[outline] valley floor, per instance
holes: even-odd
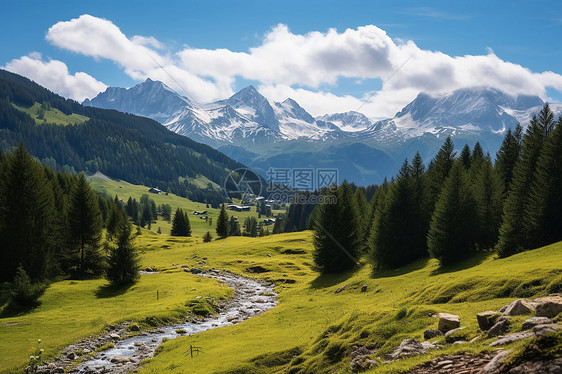
[[[562,290],[562,242],[499,260],[485,253],[454,268],[442,269],[435,260],[423,260],[402,269],[375,275],[368,263],[351,273],[335,276],[321,276],[312,269],[312,232],[275,235],[261,238],[233,237],[204,244],[200,238],[174,238],[143,231],[136,241],[143,251],[143,265],[159,269],[160,274],[143,275],[140,282],[128,290],[108,290],[104,280],[64,281],[52,284],[41,300],[43,304],[31,313],[18,317],[0,318],[0,372],[11,372],[23,366],[36,339],[42,338],[46,356],[53,356],[58,349],[87,335],[99,332],[105,325],[133,319],[139,321],[150,315],[177,316],[188,311],[184,304],[197,296],[229,297],[229,289],[209,279],[202,279],[184,271],[181,266],[222,269],[243,275],[276,282],[279,305],[267,312],[237,325],[216,329],[164,343],[156,356],[145,363],[140,373],[193,373],[350,372],[351,352],[361,345],[373,351],[372,359],[382,361],[407,337],[423,341],[423,331],[438,326],[432,314],[443,312],[460,315],[467,341],[480,334],[475,314],[487,310],[497,310],[519,297],[541,296]],[[488,346],[492,339],[483,338],[473,343],[449,345],[424,355],[380,365],[372,372],[391,373],[406,371],[437,356],[462,351],[479,353],[492,350]],[[203,352],[193,358],[184,354],[190,345],[202,347]],[[516,318],[512,328],[518,329],[523,319]],[[156,300],[156,290],[165,296]],[[367,292],[360,292],[365,284]]]

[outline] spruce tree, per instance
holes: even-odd
[[[139,279],[140,261],[137,251],[134,247],[131,240],[131,225],[127,222],[121,222],[119,225],[117,237],[117,245],[109,248],[109,255],[107,261],[106,279],[113,285],[120,286],[134,283]]]
[[[462,162],[465,169],[466,170],[468,170],[470,168],[471,160],[471,151],[469,146],[468,145],[466,143],[462,150],[460,155],[460,159]]]
[[[172,223],[171,236],[183,236],[187,237],[191,236],[191,228],[189,218],[186,212],[185,214],[182,209],[178,207],[174,215]]]
[[[221,238],[226,238],[229,234],[230,229],[229,226],[228,215],[226,211],[225,205],[223,204],[221,208],[221,210],[217,219],[216,231],[217,235]]]
[[[502,258],[530,248],[536,245],[530,239],[531,234],[534,229],[532,224],[525,217],[526,206],[530,203],[529,198],[529,192],[535,181],[535,170],[544,143],[553,126],[553,116],[548,105],[546,103],[539,115],[533,117],[524,137],[521,156],[513,171],[513,177],[503,209],[503,220],[499,231],[500,235],[496,249]]]
[[[53,227],[54,209],[54,202],[51,184],[45,176],[43,167],[28,154],[21,143],[13,152],[5,156],[0,166],[0,281],[11,281],[14,276],[19,265],[23,265],[25,272],[34,280],[39,280],[45,277],[47,273],[47,265],[54,249]]]
[[[102,217],[99,208],[97,195],[91,188],[84,173],[81,173],[71,192],[68,216],[70,240],[71,246],[78,251],[78,271],[83,274],[88,271],[92,271],[97,272],[99,263],[99,242],[101,238],[102,222]]]
[[[365,196],[364,189],[358,187],[353,196],[354,208],[356,219],[358,225],[357,230],[358,237],[361,249],[361,252],[365,253],[368,249],[368,245],[367,241],[369,234],[370,227],[369,225],[371,212],[370,211],[370,206]]]
[[[350,269],[356,266],[360,252],[358,242],[356,218],[353,209],[353,195],[351,186],[345,182],[339,187],[335,196],[338,201],[334,204],[327,203],[321,205],[316,217],[314,225],[314,250],[313,255],[315,263],[318,268],[323,274],[330,273],[339,273]],[[328,189],[326,196],[331,198],[335,195]]]
[[[429,166],[426,175],[426,206],[430,213],[434,211],[436,202],[444,182],[447,177],[455,159],[456,152],[454,150],[454,145],[450,137],[448,137]]]
[[[518,123],[514,132],[509,128],[496,155],[495,170],[502,182],[503,186],[503,198],[505,199],[512,180],[513,172],[515,166],[521,155],[522,143],[522,128]]]
[[[431,256],[439,260],[441,264],[445,265],[453,263],[470,255],[474,251],[475,233],[477,222],[477,214],[474,199],[467,183],[467,175],[462,162],[455,162],[444,184],[434,211],[428,235],[428,250]]]
[[[211,242],[212,240],[212,236],[210,232],[208,231],[204,234],[203,238],[203,242]]]
[[[228,226],[230,230],[229,235],[232,236],[241,236],[241,230],[240,225],[235,216],[231,216],[229,221]]]
[[[529,194],[529,199],[525,209],[525,223],[528,228],[530,242],[536,246],[540,246],[556,242],[562,240],[562,127],[562,119],[559,119],[556,127],[549,136],[545,143],[537,163],[535,178]]]

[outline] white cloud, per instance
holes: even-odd
[[[412,41],[393,39],[373,24],[339,32],[333,28],[323,33],[316,31],[303,34],[294,34],[284,24],[277,25],[266,33],[260,45],[243,52],[224,49],[200,49],[187,46],[175,53],[163,53],[164,45],[150,36],[127,36],[111,21],[83,14],[79,18],[55,24],[49,30],[46,37],[49,42],[58,47],[98,59],[108,59],[121,66],[130,77],[139,81],[148,77],[161,80],[175,89],[187,94],[202,103],[224,98],[232,94],[237,78],[259,81],[261,92],[278,101],[290,95],[313,114],[361,109],[365,114],[374,117],[392,116],[420,92],[438,94],[476,85],[495,88],[511,94],[537,95],[546,100],[546,89],[550,87],[562,92],[562,76],[553,72],[536,73],[520,65],[501,60],[491,49],[484,55],[450,56],[438,51],[423,50]],[[365,97],[341,96],[326,91],[325,87],[332,87],[336,93],[338,78],[378,79],[383,81],[383,87],[370,97],[368,92]]]
[[[86,98],[91,98],[107,88],[107,85],[97,80],[91,76],[83,72],[78,72],[74,74],[70,74],[65,63],[57,60],[44,61],[40,53],[34,52],[26,56],[12,60],[6,64],[3,68],[9,71],[25,76],[56,93],[76,100],[81,102]]]

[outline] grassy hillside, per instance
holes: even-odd
[[[68,115],[55,108],[51,108],[48,110],[44,111],[44,118],[39,120],[39,112],[41,107],[41,103],[36,102],[30,107],[20,106],[13,104],[17,109],[29,115],[34,119],[37,124],[49,123],[61,125],[76,124],[80,124],[90,119],[87,117],[79,114],[73,113]]]
[[[423,331],[438,324],[432,313],[447,312],[459,315],[467,339],[479,334],[475,313],[486,310],[496,310],[518,297],[531,297],[560,291],[562,287],[562,242],[500,260],[487,255],[473,259],[454,268],[440,269],[435,259],[420,261],[407,268],[373,276],[371,266],[365,265],[353,273],[336,276],[320,276],[312,268],[312,232],[284,234],[261,238],[232,237],[207,243],[198,238],[173,238],[145,231],[136,241],[143,251],[142,264],[170,270],[161,274],[143,275],[140,282],[129,290],[113,293],[103,286],[107,284],[104,280],[65,281],[54,283],[41,299],[43,304],[31,313],[20,317],[0,318],[0,366],[7,372],[24,364],[28,351],[40,337],[48,354],[52,355],[57,348],[97,331],[107,324],[154,315],[172,316],[185,311],[181,304],[197,295],[224,297],[230,292],[211,280],[205,280],[177,270],[179,265],[227,269],[239,274],[275,281],[279,305],[266,313],[237,325],[166,342],[159,353],[141,369],[140,373],[194,373],[349,372],[349,354],[353,344],[379,348],[378,356],[391,352],[404,338],[413,337],[423,340]],[[393,373],[403,371],[436,355],[462,350],[478,352],[486,349],[490,339],[483,339],[475,343],[456,345],[424,355],[381,366],[372,372]],[[203,347],[204,353],[192,359],[184,355],[190,344]],[[156,289],[166,292],[163,299],[155,301]],[[360,293],[360,287],[367,284],[367,293]],[[514,329],[519,327],[520,320],[515,318]],[[343,286],[344,290],[336,295],[335,290]],[[198,263],[206,256],[206,265]]]
[[[98,173],[89,178],[91,184],[94,189],[99,192],[104,192],[113,197],[117,194],[125,203],[130,196],[138,201],[143,194],[148,194],[150,198],[154,200],[157,205],[164,204],[169,204],[172,208],[172,212],[175,212],[176,208],[180,207],[188,212],[193,236],[202,236],[209,230],[214,238],[216,235],[215,230],[217,218],[220,211],[219,209],[207,208],[204,203],[198,203],[171,193],[167,195],[163,194],[153,194],[148,192],[149,188],[145,186],[132,184],[125,181],[108,178]],[[155,233],[160,226],[163,235],[170,235],[171,223],[160,219],[152,225],[151,230]],[[251,216],[258,217],[255,205],[250,212],[237,212],[229,211],[229,216],[233,215],[239,217],[239,221],[242,225],[246,218]],[[200,218],[201,216],[191,214],[196,210],[200,211],[205,210],[209,212],[208,217],[213,219],[213,223],[210,227],[208,222]],[[207,179],[201,176],[198,183],[206,184]],[[285,211],[273,211],[274,214]],[[272,230],[272,226],[270,226],[270,231]]]
[[[371,266],[365,266],[353,273],[339,276],[319,276],[311,267],[311,232],[303,232],[256,239],[232,238],[189,248],[172,247],[163,252],[158,250],[147,252],[145,262],[159,266],[190,258],[190,254],[208,257],[207,266],[226,268],[245,275],[274,280],[278,285],[280,304],[271,311],[233,327],[215,330],[165,343],[161,352],[140,371],[144,373],[172,372],[176,373],[243,372],[247,373],[290,372],[349,372],[349,354],[353,343],[378,348],[381,356],[394,350],[404,338],[413,337],[423,340],[423,331],[428,328],[436,328],[437,320],[429,315],[433,313],[446,312],[460,315],[468,339],[479,334],[475,313],[486,310],[497,310],[517,297],[529,297],[559,291],[562,286],[562,243],[553,245],[500,260],[484,256],[467,262],[455,268],[439,269],[436,260],[425,260],[394,272],[373,276]],[[479,351],[486,349],[490,339],[485,339],[472,344],[457,345],[425,355],[382,366],[373,372],[395,372],[405,370],[436,355],[460,350]],[[190,344],[201,346],[205,353],[193,360],[181,355]],[[150,248],[159,248],[162,240],[154,236],[146,239]],[[250,270],[259,265],[268,271],[258,274]],[[293,353],[304,352],[289,365]],[[368,292],[360,293],[360,286],[367,284]],[[345,290],[335,295],[336,290],[343,286]]]

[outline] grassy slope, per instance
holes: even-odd
[[[33,106],[27,108],[13,104],[15,108],[16,108],[28,114],[35,120],[37,124],[48,123],[52,123],[61,125],[76,124],[80,124],[88,120],[89,118],[85,116],[74,113],[70,115],[66,115],[59,110],[55,108],[45,111],[44,119],[38,119],[37,116],[38,111],[42,104],[36,102]]]
[[[163,251],[147,252],[145,262],[158,266],[187,261],[191,253],[208,258],[208,266],[230,269],[238,273],[277,280],[280,304],[271,311],[238,325],[164,343],[162,351],[142,369],[142,373],[176,372],[204,373],[217,372],[265,372],[283,371],[288,368],[280,364],[288,362],[280,352],[299,347],[305,352],[292,365],[293,371],[314,372],[349,371],[349,354],[351,345],[357,343],[380,348],[380,355],[391,352],[405,337],[415,337],[423,341],[423,331],[427,328],[435,328],[437,323],[429,314],[437,312],[447,312],[460,315],[466,339],[478,335],[475,313],[486,310],[496,310],[517,297],[543,295],[560,289],[562,282],[562,243],[520,254],[506,259],[496,260],[490,256],[472,260],[457,268],[440,270],[435,260],[421,261],[407,268],[373,277],[369,265],[353,273],[340,276],[319,277],[311,268],[311,232],[306,232],[262,238],[231,238],[206,244],[196,244],[187,251],[180,247],[171,247]],[[456,346],[421,357],[417,357],[382,366],[374,372],[394,372],[406,369],[432,356],[460,349],[478,351],[485,349],[489,339],[476,343]],[[192,360],[183,354],[190,343],[202,347],[205,353]],[[161,237],[144,237],[150,249],[162,246]],[[271,271],[253,275],[246,269],[257,264]],[[361,284],[368,284],[368,293],[360,293]],[[347,289],[337,295],[334,291],[345,284]],[[299,254],[282,254],[287,250],[305,253]],[[399,309],[405,309],[405,316],[397,316]],[[259,366],[250,361],[261,355],[266,355],[258,358]],[[297,283],[282,283],[290,278]]]
[[[188,210],[193,236],[201,236],[208,231],[215,237],[215,226],[220,209],[206,208],[206,204],[194,202],[188,199],[172,194],[167,195],[163,194],[157,194],[148,193],[149,188],[141,185],[134,185],[124,181],[111,179],[106,177],[98,177],[96,175],[89,179],[92,186],[97,191],[104,191],[110,196],[118,195],[120,199],[126,202],[129,197],[136,198],[138,202],[143,194],[147,194],[154,200],[157,205],[164,204],[170,204],[174,213],[177,207]],[[155,233],[159,226],[163,234],[168,235],[171,229],[171,223],[160,219],[150,227]],[[251,212],[235,212],[229,211],[229,216],[234,215],[239,217],[239,222],[243,223],[245,218],[252,216],[257,217],[256,208],[252,207]],[[207,222],[201,219],[197,216],[190,214],[195,210],[205,210],[209,211],[208,217],[213,219],[213,225],[209,226]],[[205,179],[200,182],[205,185],[209,182]]]
[[[65,280],[52,284],[41,298],[41,306],[29,313],[18,317],[0,318],[0,373],[14,372],[23,366],[29,356],[29,351],[40,337],[43,347],[47,356],[53,356],[58,349],[89,335],[99,333],[105,326],[132,319],[140,321],[145,317],[152,316],[162,319],[174,320],[187,313],[184,304],[198,296],[220,298],[228,297],[232,292],[229,288],[218,285],[215,281],[189,274],[174,268],[164,273],[142,275],[140,281],[131,288],[124,290],[115,290],[108,287],[108,282],[102,279],[88,280]],[[187,247],[192,240],[170,238],[175,244]],[[157,289],[159,293],[159,300],[156,300]]]

